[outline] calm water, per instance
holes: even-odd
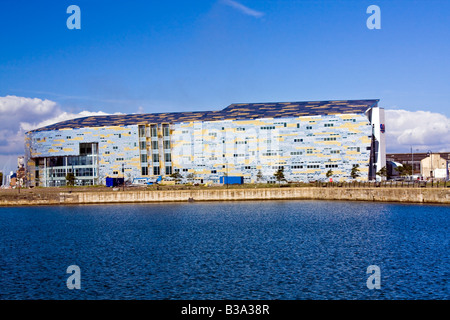
[[[0,208],[0,299],[271,299],[450,299],[449,274],[449,206],[387,204],[383,203],[310,201],[269,201],[265,202],[238,202],[88,206]],[[78,265],[81,270],[81,290],[69,290],[65,283],[70,275],[65,272],[69,265]],[[369,290],[365,284],[369,276],[366,272],[369,265],[378,265],[381,271],[381,290]]]

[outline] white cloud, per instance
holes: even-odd
[[[59,122],[71,119],[96,115],[105,115],[109,114],[101,111],[96,112],[84,111],[77,113],[72,113],[62,110],[60,106],[55,102],[47,99],[30,98],[14,96],[8,96],[4,97],[0,97],[0,170],[3,171],[15,170],[17,164],[16,160],[18,155],[24,155],[24,138],[25,132],[31,130]]]
[[[247,7],[244,5],[236,1],[232,0],[222,0],[223,3],[238,10],[239,11],[244,14],[258,18],[259,18],[265,15],[263,14],[265,13],[257,11]]]
[[[25,122],[20,122],[20,129],[26,132],[32,130],[50,125],[56,123],[72,119],[84,117],[93,116],[107,115],[110,113],[101,112],[103,111],[96,112],[82,111],[76,114],[63,111],[60,113],[53,117],[39,122],[31,122],[33,123]],[[119,112],[114,114],[120,114]]]
[[[418,150],[425,153],[429,150],[436,152],[450,151],[450,119],[443,114],[426,111],[387,110],[386,111],[386,143],[388,152],[409,152],[412,146],[414,151]]]

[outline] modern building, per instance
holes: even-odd
[[[219,183],[222,176],[242,176],[245,183],[256,182],[275,182],[274,172],[283,166],[286,181],[314,181],[326,179],[326,172],[331,170],[334,182],[348,180],[353,167],[358,166],[361,181],[377,179],[376,172],[386,165],[384,110],[378,106],[378,100],[346,100],[338,101],[233,104],[220,111],[210,111],[94,116],[69,120],[27,132],[25,141],[27,182],[35,186],[64,186],[66,173],[74,172],[77,185],[104,184],[106,177],[122,177],[128,180],[159,177],[163,180],[177,171],[187,181]]]

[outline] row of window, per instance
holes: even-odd
[[[171,145],[170,140],[164,140],[163,143],[163,148],[166,149],[170,149],[171,147]],[[152,141],[151,144],[151,148],[154,150],[158,150],[159,148],[158,141]],[[142,150],[146,150],[147,146],[147,145],[146,141],[140,141],[140,149]]]
[[[150,126],[150,130],[149,132],[151,137],[157,137],[158,135],[157,125],[152,125]],[[170,136],[170,130],[169,125],[165,124],[162,126],[162,130],[163,136]],[[145,129],[146,130],[145,126],[139,126],[139,136],[141,137],[145,137],[146,135]]]
[[[160,154],[152,154],[151,159],[152,157],[152,162],[160,162],[159,155]],[[141,162],[144,163],[148,162],[148,159],[147,154],[141,154],[140,157]],[[165,153],[164,156],[164,161],[167,162],[171,162],[171,154],[169,153]]]
[[[153,169],[153,175],[160,175],[161,173],[161,169],[159,166],[154,166]],[[148,167],[141,167],[141,173],[143,176],[147,176],[149,174]],[[171,175],[172,173],[172,166],[166,166],[165,169],[165,174],[167,175]]]
[[[60,168],[56,169],[50,169],[49,176],[49,177],[54,178],[63,178],[65,177],[67,173],[71,173],[74,172],[75,177],[91,177],[96,176],[96,170],[93,168],[76,168],[73,170],[68,168],[67,170],[64,168]]]

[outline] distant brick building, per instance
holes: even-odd
[[[427,161],[422,161],[430,157],[430,153],[417,153],[411,152],[413,153],[386,153],[386,161],[390,161],[407,165],[413,165],[413,175],[421,175],[426,178],[430,176],[429,170],[424,174],[421,163],[427,163]],[[436,156],[436,160],[438,154],[441,158],[446,161],[450,161],[450,152],[437,152],[432,154],[433,162]],[[441,167],[436,164],[434,169],[438,169]]]

